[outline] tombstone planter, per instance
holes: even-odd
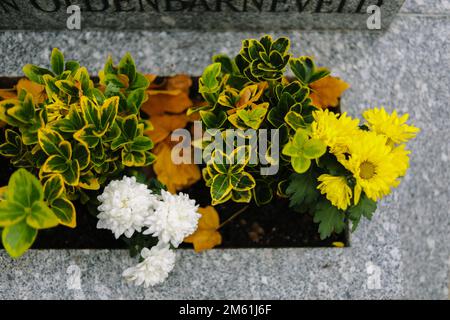
[[[290,207],[288,198],[275,196],[273,200],[260,207],[252,200],[251,205],[226,201],[216,205],[222,223],[233,218],[220,228],[221,244],[199,254],[192,250],[192,243],[179,244],[177,263],[165,283],[146,288],[129,285],[122,278],[123,269],[138,262],[129,257],[129,243],[115,239],[110,230],[96,229],[98,217],[78,200],[73,200],[77,213],[77,228],[73,229],[63,226],[40,230],[32,248],[18,259],[11,259],[3,249],[0,253],[0,298],[199,298],[334,298],[400,297],[403,293],[403,278],[398,274],[403,264],[398,251],[399,237],[395,229],[400,215],[396,200],[404,194],[400,192],[394,199],[385,201],[380,210],[387,213],[379,216],[376,221],[362,223],[358,232],[352,234],[350,230],[354,224],[347,218],[340,233],[333,232],[327,237],[320,237],[318,230],[320,221],[314,222],[314,212],[299,213]],[[260,1],[192,1],[71,1],[81,7],[82,29],[127,29],[178,30],[190,29],[196,30],[333,29],[368,29],[368,5],[378,5],[381,9],[382,29],[386,29],[403,1],[292,1]],[[73,12],[68,14],[65,1],[41,1],[27,2],[17,1],[0,1],[0,29],[65,29]],[[211,205],[211,187],[202,179],[196,183],[179,190],[186,193],[202,207]],[[201,93],[211,93],[211,81],[203,74],[204,91],[198,86],[199,78],[194,76],[189,96],[193,100],[207,100]],[[0,157],[0,186],[6,185],[14,171],[8,158]],[[0,89],[12,88],[19,80],[2,73]],[[222,68],[222,75],[235,73],[225,71],[228,60],[214,59]],[[348,106],[337,103],[331,110],[338,114],[345,112]],[[146,169],[146,176],[155,177],[156,173]],[[79,55],[81,62],[93,53]],[[367,124],[359,130],[376,130]],[[2,144],[6,127],[2,127],[0,136]],[[200,116],[204,126],[209,119]],[[227,83],[238,91],[243,88]],[[299,78],[290,74],[290,82]],[[265,99],[259,102],[270,101],[270,92]],[[174,63],[168,58],[163,64]],[[100,81],[97,77],[92,79],[95,84]],[[71,56],[73,52],[65,51],[66,56]],[[221,88],[217,93],[222,94],[225,89]],[[201,111],[216,112],[207,108]],[[289,137],[294,140],[294,130]],[[201,75],[200,68],[195,75]]]
[[[95,83],[78,61],[66,60],[58,49],[53,49],[50,59],[50,69],[28,64],[22,68],[28,80],[19,80],[14,89],[3,89],[0,103],[2,172],[3,183],[8,182],[1,190],[0,213],[3,246],[11,257],[19,258],[34,244],[39,234],[38,248],[110,248],[112,239],[94,229],[106,229],[124,240],[132,256],[140,256],[140,264],[125,270],[122,275],[129,281],[146,287],[158,285],[165,281],[175,264],[175,250],[182,242],[192,243],[197,253],[224,243],[224,247],[266,246],[273,247],[334,245],[342,248],[347,241],[341,235],[350,221],[354,231],[362,218],[371,219],[376,207],[376,201],[389,194],[405,174],[410,162],[405,143],[420,130],[405,123],[408,118],[376,108],[364,112],[365,124],[333,109],[338,107],[341,94],[349,85],[333,75],[329,69],[317,66],[311,56],[293,57],[289,50],[291,40],[283,37],[275,39],[267,35],[259,39],[243,40],[240,52],[233,58],[223,55],[215,55],[191,92],[184,78],[165,79],[139,73],[130,54],[126,54],[116,66],[109,56]],[[200,171],[194,164],[199,164],[204,182],[193,185],[197,179],[179,184],[176,179],[187,170]],[[181,102],[170,100],[177,95],[202,99],[182,114]],[[78,224],[78,234],[67,235],[67,230],[53,229],[59,225],[74,229]],[[294,75],[291,79],[283,76],[288,66]],[[179,129],[174,123],[181,116],[185,120]],[[175,192],[186,187],[189,194]],[[193,137],[188,129],[194,121]],[[185,135],[175,139],[181,128]],[[313,230],[318,226],[319,238]]]

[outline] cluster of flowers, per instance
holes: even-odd
[[[162,189],[160,195],[155,194],[144,184],[137,182],[135,177],[124,177],[120,180],[111,181],[105,188],[102,194],[97,197],[100,202],[97,228],[111,230],[116,238],[123,235],[130,239],[136,233],[141,233],[158,238],[158,244],[150,248],[143,248],[141,252],[142,261],[135,266],[127,269],[123,272],[124,278],[137,285],[152,286],[163,282],[174,267],[176,256],[173,249],[178,247],[184,238],[195,232],[200,216],[198,212],[198,205],[185,194],[181,193],[174,195]]]
[[[374,108],[363,113],[365,123],[359,127],[359,119],[353,119],[344,113],[340,115],[325,110],[313,111],[314,121],[311,126],[311,136],[321,140],[328,146],[331,153],[335,155],[337,160],[350,174],[344,176],[325,174],[320,175],[318,179],[320,183],[318,188],[334,206],[345,211],[352,203],[357,206],[363,191],[369,199],[376,201],[389,194],[392,188],[398,186],[400,177],[404,176],[409,166],[409,155],[410,151],[406,150],[406,142],[415,137],[419,129],[406,123],[409,115],[398,116],[396,112],[389,114],[382,108]]]

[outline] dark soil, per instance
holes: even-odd
[[[311,215],[299,213],[290,209],[286,199],[276,199],[271,203],[262,207],[251,204],[240,214],[223,226],[220,230],[223,240],[221,248],[308,247],[331,247],[333,242],[339,241],[347,245],[347,238],[345,232],[338,235],[333,235],[328,239],[320,240],[318,232],[318,225],[314,223]],[[127,248],[123,241],[115,239],[109,230],[100,230],[96,228],[97,220],[88,210],[77,203],[77,227],[73,229],[62,226],[40,231],[32,248],[41,249],[116,249]],[[207,206],[210,202],[209,190],[204,186],[202,181],[183,191],[187,193],[202,206]],[[216,207],[220,215],[221,222],[225,221],[235,213],[247,205],[229,202]],[[9,177],[13,171],[8,160],[0,156],[0,186],[7,185]],[[16,83],[17,79],[0,78],[0,88],[10,87]],[[4,132],[0,129],[0,142],[3,142]],[[188,248],[193,247],[188,244],[182,244],[181,247]],[[196,100],[197,96],[192,94],[192,98]],[[197,82],[194,78],[194,87]]]
[[[223,240],[221,247],[226,248],[299,247],[323,247],[332,246],[332,243],[337,241],[347,243],[345,232],[338,235],[333,235],[327,239],[321,241],[317,230],[319,226],[314,223],[311,215],[296,212],[289,208],[289,201],[286,199],[275,199],[274,201],[264,206],[259,207],[254,204],[237,204],[230,201],[224,204],[218,205],[216,208],[219,213],[221,222],[225,221],[242,208],[247,207],[244,211],[223,226],[220,230]],[[197,201],[202,207],[209,205],[211,200],[208,189],[204,186],[203,182],[199,182],[188,189],[184,191]]]

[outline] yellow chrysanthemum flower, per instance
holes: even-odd
[[[406,172],[409,167],[409,157],[410,151],[406,150],[406,146],[407,145],[403,144],[392,149],[392,152],[394,156],[394,164],[398,171],[398,175],[403,177],[406,173]]]
[[[420,130],[419,128],[406,124],[409,116],[407,113],[402,116],[400,118],[395,110],[390,114],[387,113],[384,108],[373,108],[375,109],[368,110],[363,113],[363,116],[367,122],[367,125],[371,131],[384,136],[388,138],[388,142],[391,146],[406,142],[415,137]]]
[[[326,197],[332,204],[334,206],[342,210],[346,210],[350,204],[352,195],[352,190],[348,185],[346,181],[345,177],[328,175],[329,174],[323,174],[317,178],[320,183],[317,187],[321,193],[326,195]]]
[[[339,115],[331,112],[327,109],[323,110],[318,110],[313,112],[314,121],[311,125],[311,137],[317,139],[321,140],[329,147],[331,152],[336,155],[340,155],[348,151],[348,144],[351,139],[360,133],[359,124],[359,119],[353,119],[345,113]]]
[[[349,146],[349,155],[348,159],[339,158],[339,161],[352,173],[356,183],[354,190],[354,203],[358,204],[362,190],[369,198],[376,201],[387,195],[391,192],[391,188],[398,186],[399,182],[397,179],[400,175],[401,168],[407,167],[406,159],[403,157],[398,157],[399,151],[393,152],[391,147],[387,143],[387,138],[372,132],[361,132],[357,138],[353,139]]]

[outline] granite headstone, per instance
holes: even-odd
[[[133,29],[168,30],[172,29],[211,30],[268,30],[309,29],[386,29],[405,0],[29,0],[0,0],[0,30],[41,30],[64,29],[110,29],[114,30]]]

